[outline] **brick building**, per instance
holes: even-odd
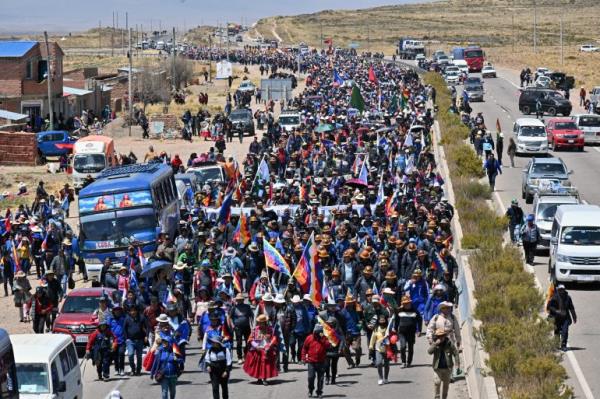
[[[47,71],[48,71],[46,45],[35,41],[0,41],[0,109],[30,115],[32,118],[39,115],[44,117],[49,113],[48,102]],[[63,96],[63,61],[64,53],[57,43],[49,43],[52,76],[51,77],[51,89],[54,114],[65,113],[66,102]]]

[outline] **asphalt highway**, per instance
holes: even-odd
[[[498,78],[485,79],[484,84],[485,91],[484,102],[471,104],[474,112],[482,112],[487,126],[493,133],[494,141],[496,120],[499,119],[504,136],[504,153],[502,159],[504,165],[502,174],[496,179],[496,191],[494,195],[503,212],[513,198],[518,199],[526,214],[532,212],[532,205],[527,205],[521,197],[522,170],[531,158],[527,156],[515,157],[515,168],[510,168],[510,161],[506,153],[514,122],[523,116],[518,109],[519,89],[518,75],[511,71],[498,70]],[[569,340],[569,351],[565,353],[563,362],[569,374],[569,383],[574,387],[576,396],[585,398],[600,397],[600,379],[596,378],[600,365],[600,322],[596,318],[598,313],[595,304],[600,302],[600,285],[567,285],[568,290],[573,299],[578,316],[578,323],[571,326]],[[571,181],[579,190],[582,200],[592,204],[600,204],[600,185],[597,178],[600,167],[600,147],[586,146],[584,152],[566,151],[550,152],[550,156],[561,158],[572,172]],[[549,283],[547,251],[535,257],[534,273],[545,292]],[[574,113],[578,112],[579,107],[574,107]]]

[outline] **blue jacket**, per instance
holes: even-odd
[[[164,377],[178,377],[179,365],[180,361],[173,353],[171,348],[173,344],[169,343],[168,347],[166,348],[162,345],[157,349],[151,371],[151,376],[153,379],[159,369],[164,375]]]
[[[447,295],[445,294],[441,297],[439,297],[432,295],[429,297],[425,305],[425,308],[423,318],[426,321],[432,320],[433,316],[439,313],[439,309],[438,308],[439,304],[447,300]]]
[[[125,316],[123,315],[118,318],[110,317],[108,321],[111,330],[116,339],[118,344],[120,345],[125,343],[125,332],[124,328],[125,320]]]

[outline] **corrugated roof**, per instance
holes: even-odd
[[[0,41],[0,57],[8,58],[21,57],[23,56],[35,46],[39,42],[33,41]]]
[[[5,110],[0,110],[0,118],[5,119],[12,121],[18,121],[24,119],[29,118],[29,115],[16,113]]]
[[[80,96],[92,93],[92,91],[81,89],[64,86],[63,87],[63,94],[73,95]]]

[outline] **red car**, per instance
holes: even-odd
[[[77,349],[84,350],[87,343],[89,335],[97,328],[98,322],[94,314],[95,310],[99,308],[99,303],[100,297],[104,295],[108,297],[110,301],[114,301],[116,291],[112,289],[102,288],[81,288],[70,291],[65,298],[59,313],[55,321],[52,332],[57,333],[69,334],[73,337]]]
[[[584,135],[582,131],[578,129],[576,122],[572,118],[550,118],[547,122],[547,129],[549,146],[553,151],[557,151],[559,147],[562,148],[577,148],[579,151],[583,151],[584,147]]]

